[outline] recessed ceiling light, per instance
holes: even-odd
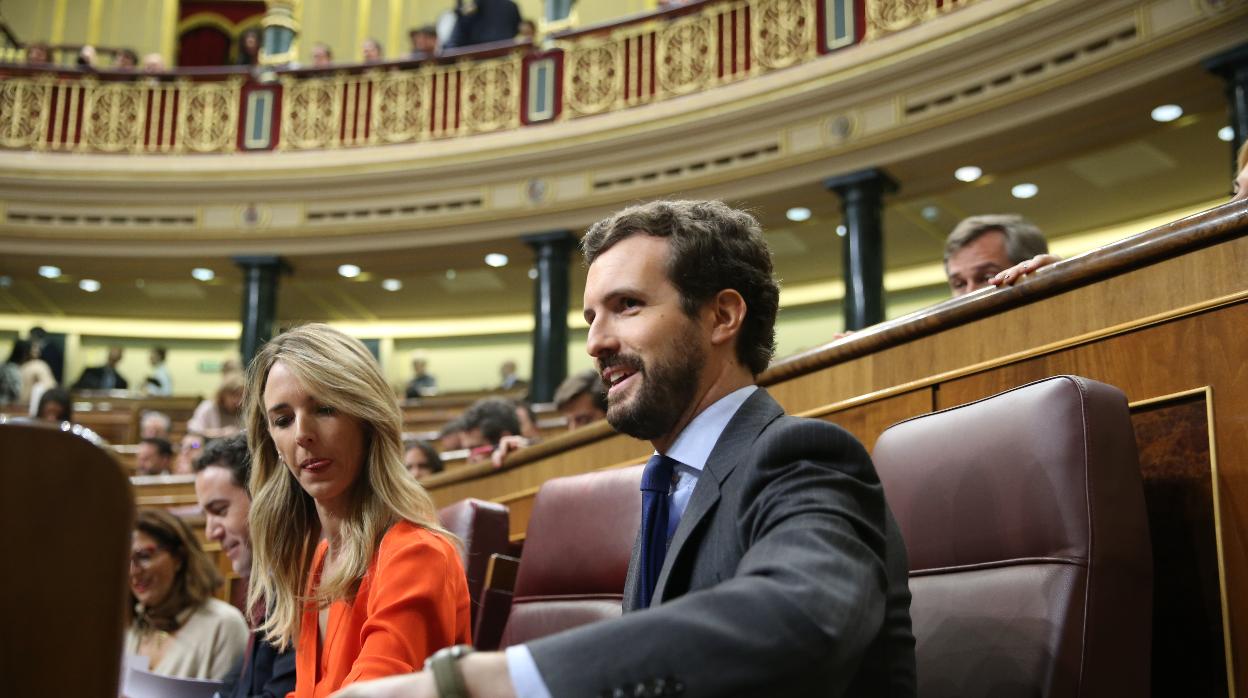
[[[1179,105],[1171,104],[1165,104],[1152,109],[1151,116],[1153,120],[1164,123],[1173,121],[1179,118],[1184,114],[1183,110]]]
[[[1234,137],[1234,129],[1230,126],[1225,126],[1218,130],[1217,137],[1224,142],[1231,142]]]
[[[9,288],[12,284],[12,277],[5,275],[0,275],[0,288]]]
[[[346,278],[355,278],[362,272],[359,266],[352,264],[341,264],[337,270],[340,275]]]
[[[382,288],[388,291],[395,292],[401,290],[402,286],[402,282],[397,279],[384,279],[381,283]]]
[[[53,279],[58,278],[62,273],[59,267],[48,265],[43,265],[38,268],[38,274],[44,278]]]
[[[445,274],[446,280],[453,280],[456,278],[457,274],[455,269],[447,269]]]
[[[215,273],[212,269],[206,268],[193,268],[190,275],[195,279],[204,282],[212,281],[215,277]]]
[[[101,287],[101,283],[99,281],[91,279],[83,279],[79,281],[79,288],[84,291],[93,293],[99,291]]]
[[[1032,183],[1020,183],[1011,188],[1011,193],[1015,198],[1024,199],[1029,199],[1035,197],[1038,193],[1038,186]]]
[[[528,271],[528,277],[532,280],[536,280],[538,277],[538,271],[535,267],[531,267]]]
[[[934,205],[923,206],[921,210],[921,214],[924,219],[928,221],[934,221],[939,217],[940,211],[938,207]]]
[[[811,218],[812,213],[810,209],[805,207],[791,207],[786,212],[786,218],[791,221],[796,222],[802,222]]]
[[[841,224],[836,227],[836,233],[839,237],[843,237],[847,235],[847,227],[843,224]]]
[[[960,181],[969,183],[975,181],[981,177],[983,173],[981,168],[974,166],[963,166],[955,170],[954,177]]]
[[[507,255],[500,253],[490,253],[485,256],[484,260],[487,265],[492,267],[499,268],[506,266],[510,260]]]

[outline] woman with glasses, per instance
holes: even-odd
[[[312,324],[291,330],[266,343],[249,367],[246,394],[246,431],[253,461],[250,488],[253,499],[250,515],[254,557],[248,597],[249,608],[264,602],[269,613],[260,630],[275,647],[296,647],[296,698],[321,698],[352,682],[417,671],[429,655],[446,646],[469,642],[470,611],[466,580],[456,542],[438,523],[431,498],[404,468],[400,414],[396,400],[372,355],[362,343],[326,325]]]
[[[147,657],[150,672],[176,677],[220,680],[226,677],[245,649],[249,632],[242,614],[232,606],[211,596],[222,580],[186,523],[162,510],[139,510],[133,534],[129,576],[132,619],[125,638],[126,653]]]

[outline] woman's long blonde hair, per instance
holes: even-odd
[[[253,563],[248,592],[249,608],[264,600],[270,612],[260,629],[269,641],[280,648],[289,647],[298,634],[311,563],[320,535],[320,523],[313,499],[301,487],[293,474],[280,462],[269,429],[264,402],[264,390],[270,370],[280,360],[320,403],[361,421],[365,431],[365,459],[361,473],[351,489],[350,513],[342,523],[335,553],[338,562],[332,573],[321,576],[314,598],[319,608],[354,595],[386,531],[401,518],[453,539],[439,524],[432,499],[404,468],[398,404],[373,357],[362,343],[324,324],[310,324],[287,331],[265,344],[248,367],[244,410],[248,443],[252,455],[250,524],[253,547]]]

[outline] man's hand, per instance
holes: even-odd
[[[509,435],[501,438],[497,448],[493,451],[491,460],[495,468],[500,468],[503,464],[504,460],[507,455],[530,445],[529,440],[523,436],[515,435]]]
[[[477,652],[468,655],[458,662],[470,696],[477,698],[516,698],[508,670],[505,654],[501,652]],[[395,676],[354,684],[334,693],[330,698],[440,698],[431,672],[423,671],[418,673]]]
[[[1049,254],[1040,254],[1026,261],[1013,266],[996,274],[989,282],[995,286],[1011,286],[1024,276],[1058,261],[1062,258]]]

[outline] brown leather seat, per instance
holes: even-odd
[[[504,505],[477,499],[469,498],[447,506],[439,510],[439,519],[443,526],[461,539],[464,564],[472,606],[472,616],[474,627],[480,609],[482,590],[490,557],[494,554],[507,554],[510,550],[509,510]]]
[[[124,622],[128,564],[134,513],[132,489],[119,464],[108,453],[81,437],[50,424],[33,422],[25,424],[0,424],[0,530],[5,530],[5,573],[0,576],[0,615],[5,629],[0,632],[0,671],[5,696],[59,695],[107,698],[117,697]]]
[[[889,428],[878,440],[873,457],[907,544],[911,569],[912,614],[917,653],[918,695],[922,698],[995,696],[1149,696],[1152,571],[1150,544],[1135,443],[1124,395],[1114,387],[1077,377],[1059,375],[979,401],[909,420]]]
[[[640,523],[640,482],[642,466],[601,471],[547,481],[538,492],[529,522],[510,613],[500,646],[505,647],[592,622],[617,617],[621,614],[623,593],[631,552]]]

